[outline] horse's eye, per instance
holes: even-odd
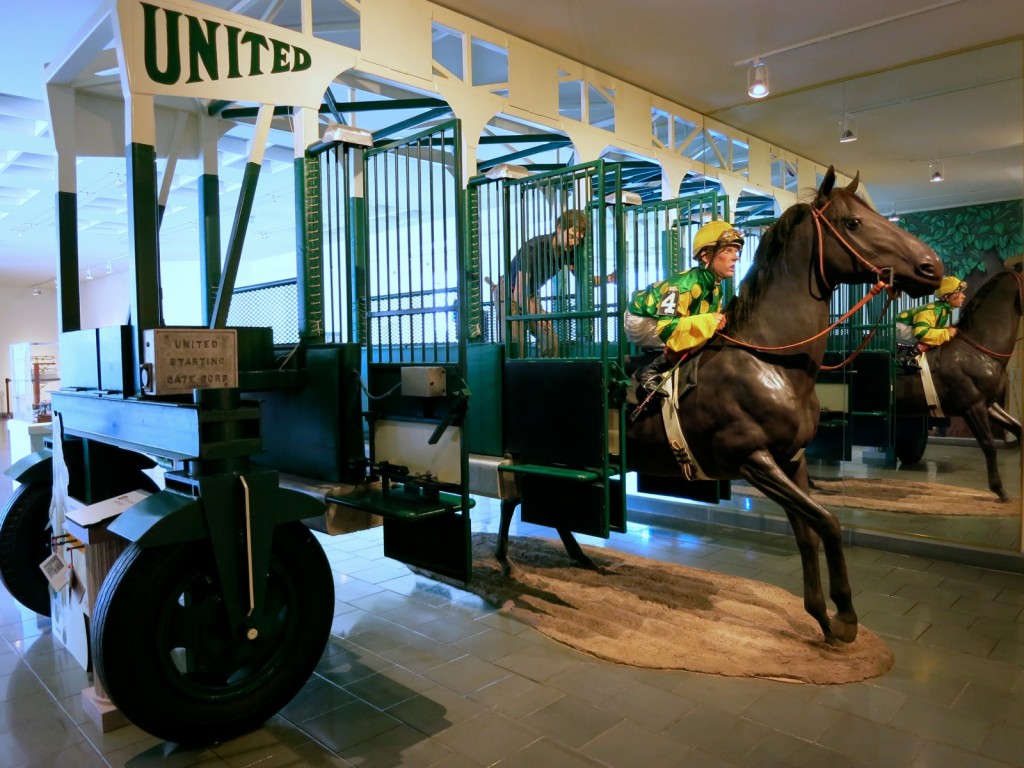
[[[846,225],[847,229],[851,230],[855,230],[860,227],[861,221],[858,217],[851,217],[846,220]]]

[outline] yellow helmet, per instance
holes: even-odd
[[[716,220],[706,224],[699,229],[694,238],[693,245],[693,256],[696,260],[703,248],[712,247],[718,248],[728,244],[734,243],[742,247],[744,240],[743,234],[727,221],[723,220]]]
[[[945,277],[941,280],[937,295],[941,298],[965,290],[967,286],[960,278],[951,275]]]

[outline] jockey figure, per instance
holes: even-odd
[[[688,352],[701,346],[726,325],[726,316],[722,313],[723,293],[720,281],[733,277],[744,241],[743,234],[727,221],[716,220],[702,226],[693,239],[693,254],[697,266],[635,292],[624,314],[624,327],[627,338],[645,350],[662,349],[662,354],[635,374],[642,389],[653,393],[661,387],[662,374],[672,369]]]
[[[913,371],[919,370],[919,365],[916,360],[917,355],[929,349],[946,343],[956,336],[958,330],[954,327],[948,327],[954,308],[958,308],[964,304],[966,283],[956,276],[947,276],[941,280],[937,294],[939,300],[903,311],[897,315],[895,328],[898,348],[897,359],[905,369]]]

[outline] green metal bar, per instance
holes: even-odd
[[[220,211],[219,176],[215,174],[202,174],[198,181],[199,186],[200,254],[200,269],[203,287],[201,301],[202,316],[207,325],[213,321],[216,290],[221,278]]]
[[[367,314],[368,308],[366,299],[367,281],[366,273],[367,255],[366,232],[365,228],[367,219],[365,198],[361,196],[348,196],[349,205],[348,209],[349,221],[354,223],[349,227],[350,238],[349,243],[349,305],[351,309],[351,328],[350,341],[354,343],[366,344],[367,336]]]
[[[236,279],[246,232],[261,168],[261,164],[248,162],[244,171],[240,192],[220,285],[218,289],[211,328],[225,328],[234,284]]]
[[[373,132],[374,142],[380,141],[386,144],[390,137],[399,132],[408,128],[422,124],[452,112],[449,106],[436,108],[383,128]]]
[[[538,133],[534,134],[501,136],[481,136],[478,141],[478,145],[510,144],[539,143],[559,142],[566,144],[571,144],[571,140],[562,134],[554,133]]]
[[[427,108],[447,106],[447,102],[441,99],[425,97],[412,99],[353,102],[336,102],[332,105],[321,105],[317,111],[322,114],[334,114],[336,109],[340,113],[353,112],[361,112]],[[225,109],[220,116],[227,120],[255,117],[258,113],[258,107],[246,107],[234,109]],[[293,107],[279,106],[274,109],[274,116],[289,116],[293,114]]]
[[[479,163],[477,167],[478,171],[483,172],[498,165],[551,150],[563,147],[570,143],[569,140],[551,142],[535,147],[522,150]]]
[[[129,261],[130,302],[132,323],[135,333],[133,353],[133,369],[135,377],[135,391],[141,391],[140,377],[144,331],[160,327],[160,290],[158,216],[157,207],[158,193],[155,146],[132,142],[126,150],[130,230],[134,258]]]
[[[252,118],[257,116],[259,111],[259,107],[246,108],[226,109],[221,113],[221,117],[226,120],[236,120],[246,118]],[[276,106],[273,111],[273,116],[293,116],[294,112],[293,108],[289,106]],[[325,107],[321,107],[321,111],[327,111]]]
[[[208,116],[216,116],[229,105],[235,102],[232,101],[223,100],[212,100],[208,106],[207,110]]]
[[[323,223],[321,219],[321,190],[320,157],[295,157],[294,168],[296,196],[296,230],[298,314],[299,338],[316,343],[322,343],[325,339],[323,264],[322,241]]]
[[[57,299],[58,327],[60,333],[81,330],[80,288],[78,277],[79,264],[77,226],[77,194],[70,192],[57,192],[56,199],[58,247]]]
[[[325,105],[338,124],[347,124],[342,115],[340,107],[332,91],[328,88],[324,96]]]

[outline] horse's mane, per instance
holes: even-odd
[[[1015,280],[1013,272],[1021,272],[1019,266],[1004,268],[985,281],[975,294],[967,301],[961,310],[956,326],[964,330],[970,330],[973,318],[990,295],[999,288],[1005,280]]]
[[[753,309],[765,286],[770,283],[781,262],[778,256],[785,248],[797,226],[804,220],[811,207],[806,203],[800,203],[787,209],[775,223],[771,225],[761,238],[754,256],[753,263],[739,286],[739,292],[729,303],[726,308],[730,326],[734,329],[747,323],[752,317]]]
[[[777,221],[762,235],[751,266],[741,284],[737,295],[731,300],[726,308],[729,318],[730,326],[734,329],[741,327],[752,319],[754,307],[764,291],[766,285],[770,284],[777,271],[785,267],[787,263],[778,257],[793,236],[796,229],[807,218],[812,204],[800,203],[787,209]],[[834,204],[840,200],[856,196],[839,187],[830,194]]]

